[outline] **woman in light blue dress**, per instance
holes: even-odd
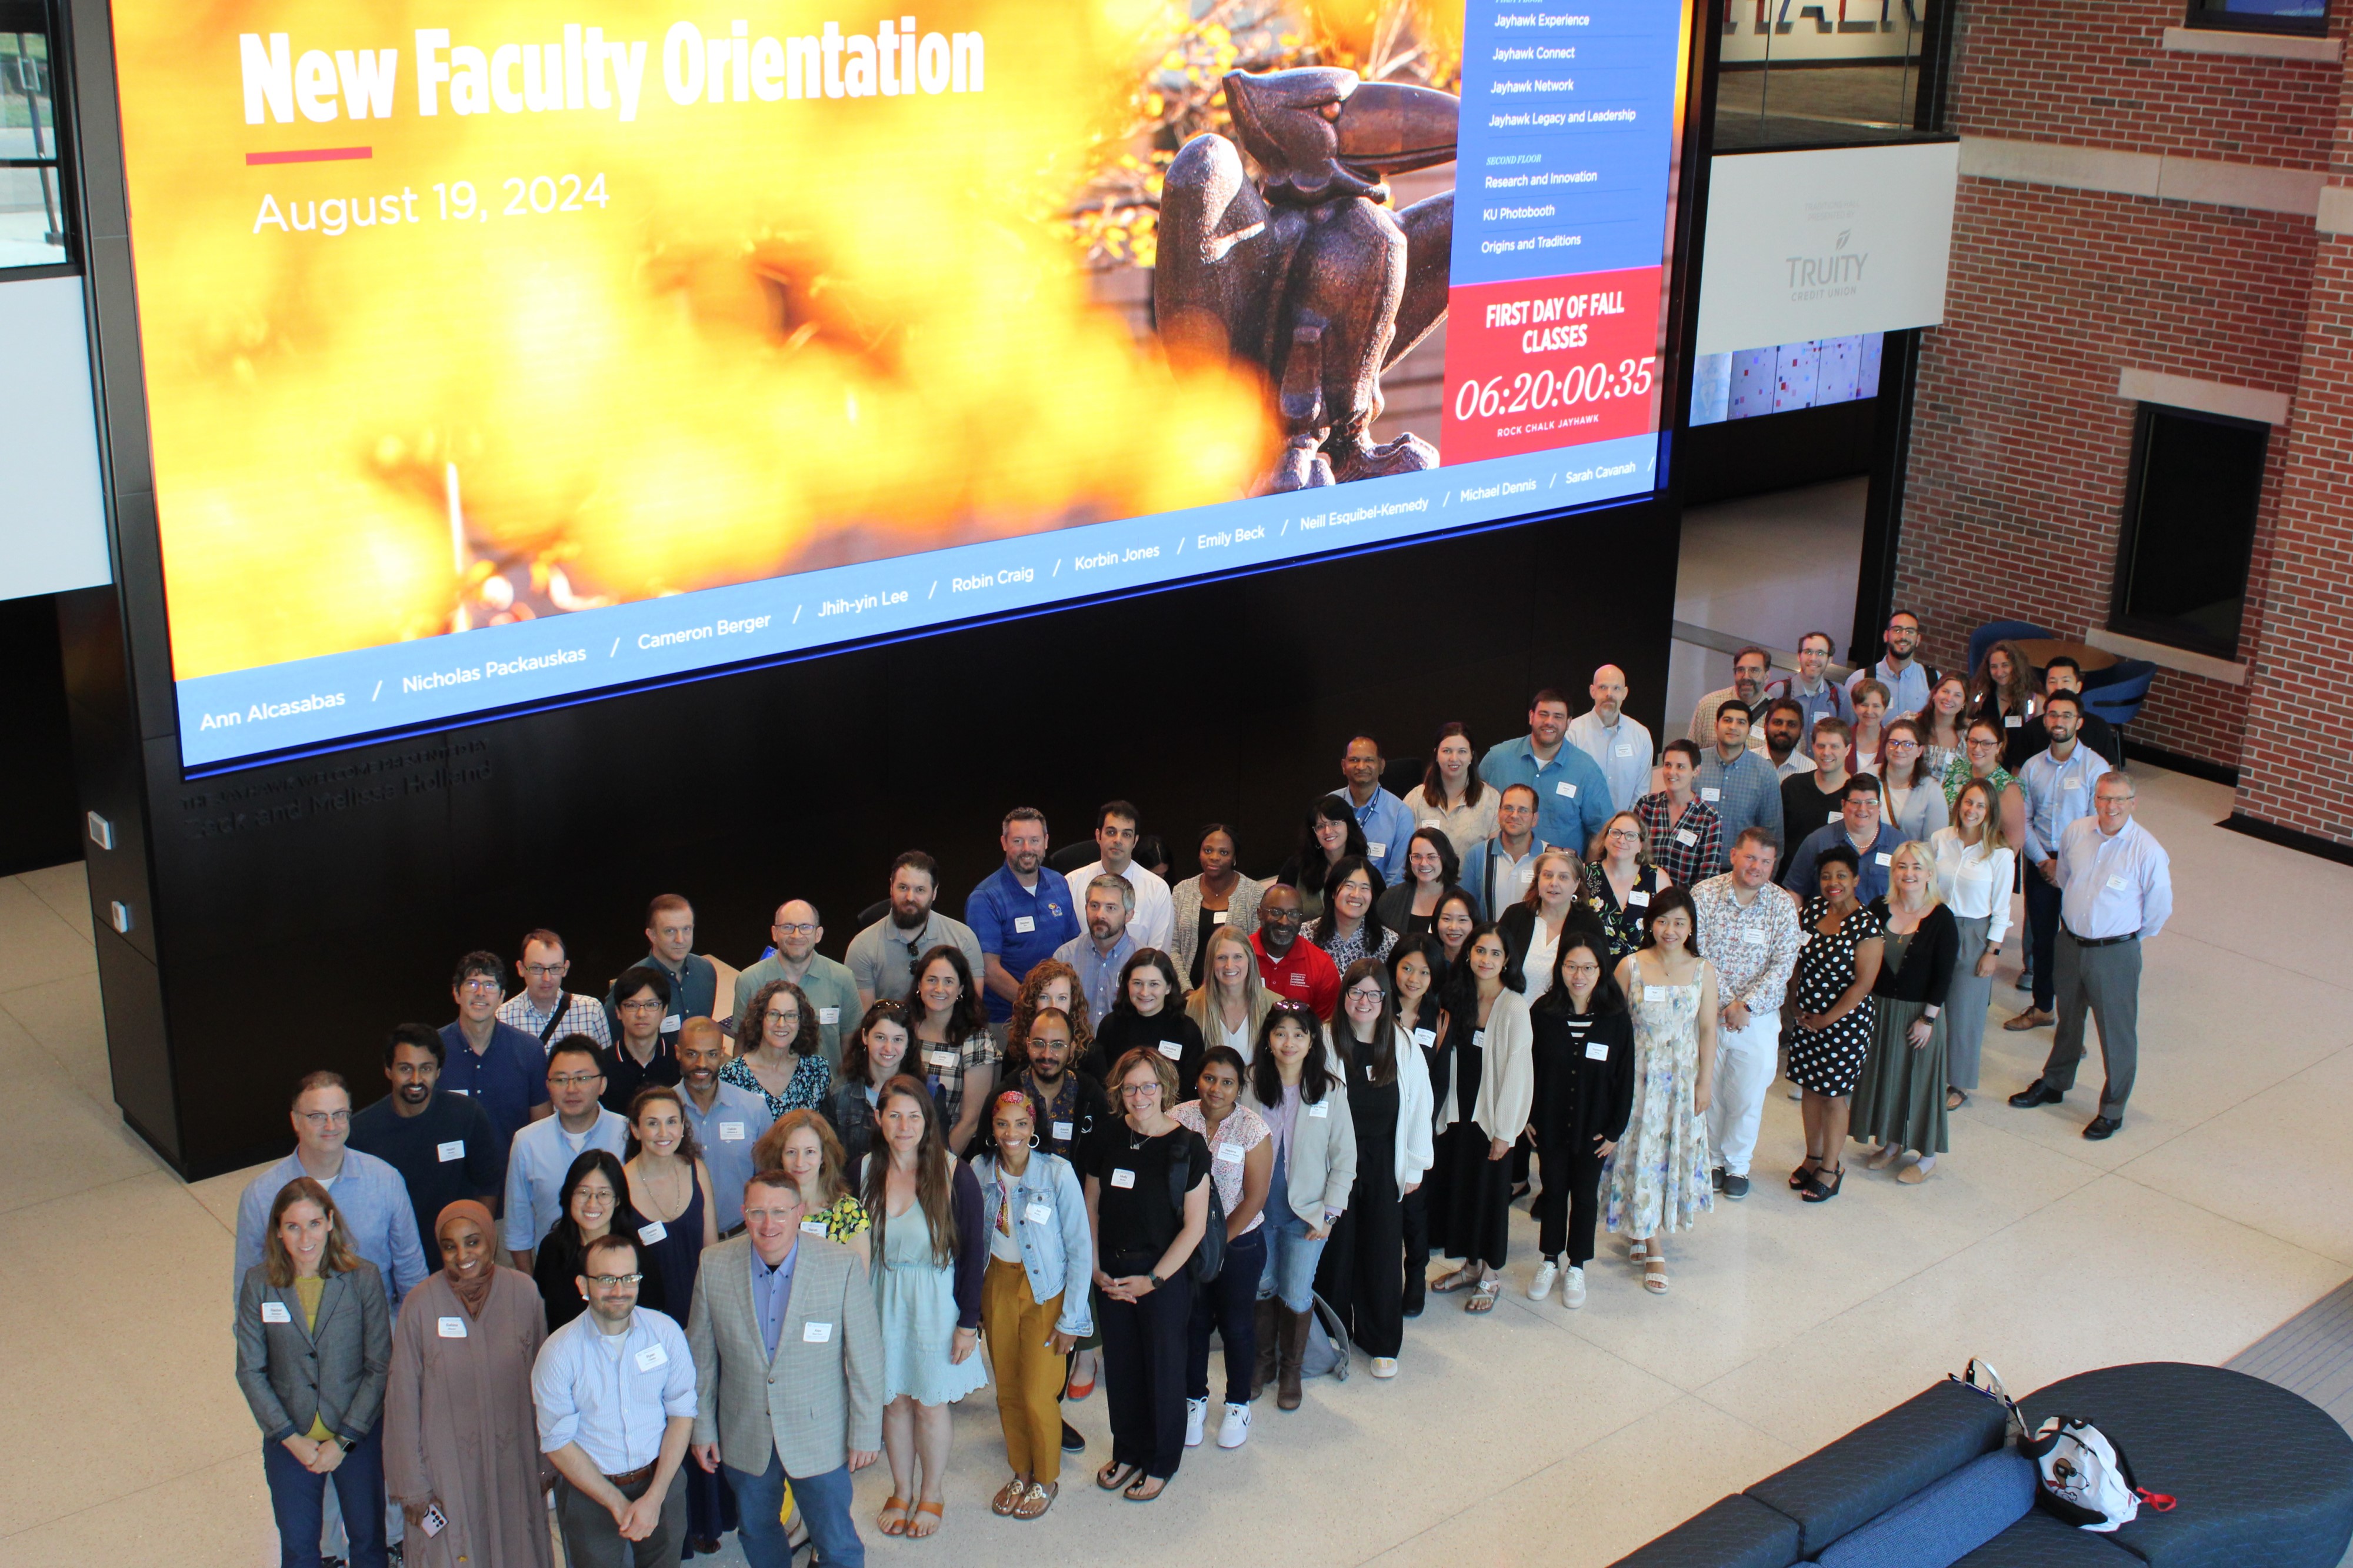
[[[884,1344],[883,1436],[893,1488],[876,1524],[883,1534],[927,1537],[937,1531],[944,1510],[951,1432],[949,1405],[987,1384],[983,1361],[976,1353],[987,1253],[982,1192],[969,1167],[949,1157],[935,1102],[920,1080],[902,1075],[882,1085],[876,1107],[878,1144],[867,1160],[862,1191],[872,1226],[873,1279]]]

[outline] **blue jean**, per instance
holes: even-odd
[[[1286,1161],[1279,1148],[1264,1210],[1266,1223],[1261,1227],[1267,1237],[1266,1262],[1257,1290],[1261,1300],[1272,1296],[1295,1313],[1308,1310],[1314,1297],[1314,1281],[1325,1240],[1307,1238],[1308,1224],[1293,1213],[1289,1196]]]
[[[792,1550],[781,1518],[785,1477],[779,1455],[771,1447],[766,1468],[756,1476],[730,1466],[723,1467],[741,1512],[740,1540],[750,1568],[791,1568]],[[864,1548],[851,1517],[852,1480],[846,1464],[824,1474],[791,1479],[797,1505],[820,1559],[830,1568],[864,1568]]]
[[[352,1568],[386,1568],[386,1552],[383,1531],[385,1507],[379,1434],[373,1430],[350,1451],[334,1471],[323,1477],[307,1469],[276,1439],[264,1442],[265,1474],[280,1538],[281,1568],[319,1568],[325,1490],[332,1482],[349,1536]]]

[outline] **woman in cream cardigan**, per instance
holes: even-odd
[[[1356,1149],[1347,1092],[1325,1044],[1322,1025],[1311,1008],[1293,1000],[1277,999],[1267,1015],[1243,1100],[1268,1124],[1276,1151],[1265,1210],[1269,1249],[1260,1296],[1272,1296],[1280,1410],[1295,1410],[1302,1401],[1301,1367],[1308,1334],[1317,1264],[1334,1225],[1346,1209],[1357,1170]]]
[[[1529,1121],[1534,1101],[1533,1036],[1528,1006],[1502,937],[1491,922],[1477,926],[1465,947],[1464,974],[1448,1004],[1455,1038],[1451,1080],[1443,1086],[1428,1205],[1433,1252],[1464,1261],[1429,1288],[1441,1293],[1475,1289],[1463,1305],[1469,1313],[1491,1312],[1502,1288],[1502,1271],[1507,1258],[1511,1174],[1510,1148]]]

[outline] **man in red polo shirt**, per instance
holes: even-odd
[[[1249,938],[1259,957],[1261,983],[1276,994],[1306,1004],[1328,1025],[1339,994],[1339,974],[1332,960],[1313,942],[1301,936],[1301,901],[1296,888],[1277,883],[1264,889],[1259,910],[1259,930]]]

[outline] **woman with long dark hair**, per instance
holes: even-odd
[[[1304,819],[1297,848],[1278,871],[1274,881],[1295,888],[1300,898],[1302,921],[1312,921],[1323,913],[1326,882],[1335,868],[1347,858],[1369,858],[1366,841],[1348,800],[1338,795],[1327,795],[1314,804]]]
[[[1449,1010],[1454,1021],[1453,1073],[1436,1117],[1438,1126],[1429,1205],[1433,1252],[1464,1261],[1428,1288],[1440,1293],[1471,1290],[1465,1311],[1491,1313],[1502,1287],[1502,1269],[1507,1258],[1512,1146],[1528,1122],[1533,1096],[1530,1019],[1503,939],[1492,925],[1481,924],[1471,935]]]
[[[983,1196],[971,1168],[950,1156],[942,1134],[940,1108],[925,1085],[902,1073],[882,1085],[878,1110],[878,1145],[866,1164],[862,1192],[872,1226],[873,1284],[883,1339],[883,1436],[892,1490],[876,1523],[883,1534],[922,1538],[935,1533],[942,1520],[951,1436],[950,1405],[986,1384],[984,1363],[976,1353],[982,1320],[983,1281],[987,1258]]]
[[[1369,1357],[1375,1378],[1394,1377],[1402,1343],[1403,1278],[1398,1265],[1403,1243],[1403,1201],[1419,1190],[1432,1161],[1433,1105],[1426,1064],[1394,1013],[1388,972],[1379,960],[1366,957],[1350,965],[1342,977],[1335,1035],[1345,1062],[1356,1156],[1356,1180],[1324,1259],[1339,1288],[1336,1306],[1353,1343]]]
[[[753,1041],[739,1042],[736,1053],[722,1067],[721,1079],[762,1095],[775,1119],[798,1108],[818,1109],[826,1105],[832,1093],[832,1069],[821,1048],[818,1014],[800,987],[789,981],[776,980],[761,986],[744,1011],[744,1017],[756,1033]]]
[[[1264,1379],[1256,1374],[1261,1335],[1272,1336],[1271,1301],[1256,1296],[1266,1261],[1265,1205],[1271,1179],[1273,1146],[1264,1120],[1240,1100],[1249,1068],[1238,1052],[1221,1044],[1208,1048],[1197,1081],[1198,1098],[1176,1106],[1173,1120],[1200,1134],[1210,1152],[1211,1171],[1226,1216],[1226,1249],[1219,1275],[1198,1292],[1192,1308],[1187,1357],[1187,1447],[1197,1446],[1205,1435],[1208,1403],[1208,1348],[1213,1329],[1222,1344],[1225,1368],[1225,1408],[1218,1446],[1231,1448],[1246,1442],[1251,1423],[1250,1405]]]
[[[1416,824],[1441,831],[1458,858],[1495,835],[1498,792],[1479,777],[1473,766],[1477,751],[1461,722],[1449,722],[1440,726],[1422,783],[1404,797],[1404,805]]]
[[[1360,958],[1384,959],[1396,939],[1394,932],[1385,928],[1375,909],[1384,889],[1380,872],[1366,858],[1350,855],[1333,867],[1326,880],[1323,913],[1306,926],[1303,934],[1331,959],[1335,969],[1343,970]]]
[[[1922,727],[1917,721],[1907,718],[1890,721],[1884,728],[1882,745],[1883,760],[1879,775],[1883,787],[1883,819],[1905,839],[1928,839],[1947,825],[1948,805],[1942,784],[1943,773],[1930,767]],[[1791,889],[1793,893],[1811,897],[1811,889]]]
[[[1990,719],[2003,737],[2001,763],[2013,773],[2037,748],[2030,740],[2030,721],[2042,713],[2042,702],[2036,689],[2034,667],[2020,643],[2005,638],[1993,644],[1987,651],[1968,694],[1970,718]]]
[[[1460,860],[1445,833],[1436,826],[1425,826],[1415,830],[1408,843],[1406,879],[1386,891],[1376,903],[1376,915],[1381,926],[1401,938],[1432,931],[1438,901],[1460,880]]]
[[[971,1142],[997,1079],[998,1048],[988,1030],[986,1004],[961,948],[945,942],[927,951],[914,965],[905,1003],[915,1058],[907,1069],[922,1077],[939,1105],[948,1149],[960,1157]]]
[[[1545,1300],[1557,1276],[1565,1307],[1581,1308],[1587,1293],[1584,1268],[1593,1256],[1601,1173],[1630,1119],[1633,1087],[1633,1039],[1630,1016],[1609,968],[1607,939],[1582,929],[1563,937],[1556,951],[1553,985],[1531,1007],[1535,1139],[1544,1185],[1535,1204],[1542,1259],[1527,1293],[1532,1300]]]
[[[1279,1409],[1294,1410],[1302,1404],[1302,1363],[1308,1332],[1317,1265],[1335,1222],[1345,1212],[1358,1166],[1347,1093],[1314,1012],[1303,1004],[1284,998],[1273,1004],[1253,1057],[1244,1101],[1267,1122],[1276,1146],[1267,1204],[1269,1247],[1261,1293],[1272,1295]]]
[[[1644,1268],[1643,1288],[1657,1295],[1668,1291],[1663,1237],[1689,1226],[1713,1205],[1705,1114],[1712,1097],[1718,1001],[1715,967],[1699,953],[1696,912],[1688,889],[1677,886],[1656,898],[1644,946],[1620,962],[1616,979],[1630,1001],[1635,1046],[1633,1103],[1628,1126],[1609,1163],[1606,1218],[1610,1230],[1630,1236],[1631,1259]]]
[[[576,1283],[587,1244],[612,1233],[638,1238],[648,1223],[632,1204],[628,1177],[621,1160],[606,1150],[585,1150],[568,1169],[559,1192],[559,1215],[533,1254],[533,1276],[545,1307],[548,1330],[551,1333],[581,1315],[586,1304]],[[649,1248],[640,1247],[639,1306],[667,1312],[670,1307],[659,1260]]]

